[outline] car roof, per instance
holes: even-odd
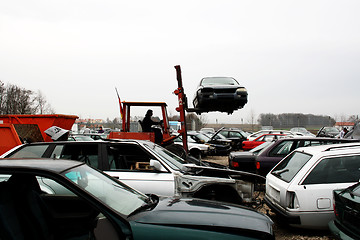
[[[327,137],[323,137],[307,136],[297,136],[291,137],[291,135],[283,138],[277,140],[277,141],[281,141],[292,140],[292,141],[299,140],[310,140],[327,141],[336,141],[351,142],[355,142],[359,141],[360,142],[359,140],[351,139],[343,139]]]
[[[18,169],[39,170],[57,173],[60,173],[68,169],[73,168],[77,166],[84,165],[85,163],[77,161],[70,160],[50,159],[16,159],[14,158],[10,159],[6,159],[6,158],[0,160],[0,171],[6,169],[11,169],[13,170]]]
[[[25,145],[44,144],[84,144],[95,144],[114,143],[140,143],[151,142],[147,140],[143,140],[125,139],[105,139],[102,141],[63,141],[45,142],[36,142],[25,144]]]
[[[329,155],[333,155],[335,151],[340,151],[343,153],[349,153],[356,152],[360,153],[360,142],[356,142],[354,143],[345,143],[333,144],[316,146],[302,147],[295,150],[295,151],[299,151],[313,155],[318,154]]]

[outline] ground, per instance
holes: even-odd
[[[264,204],[258,211],[268,215],[274,222],[274,226],[273,227],[276,239],[279,240],[335,240],[330,231],[307,230],[301,229],[293,228],[281,223],[276,217],[276,215]],[[203,159],[204,160],[211,161],[220,164],[228,166],[228,156],[209,156]]]

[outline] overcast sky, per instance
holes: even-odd
[[[297,1],[285,0],[216,0],[163,1],[153,0],[124,1],[116,0],[12,0],[0,2],[0,80],[36,91],[40,90],[57,113],[77,115],[82,118],[112,118],[120,116],[115,87],[117,87],[122,101],[163,101],[168,103],[170,114],[176,114],[177,97],[172,93],[177,87],[175,65],[181,65],[184,88],[191,106],[194,92],[201,78],[209,76],[230,76],[238,80],[249,91],[249,103],[231,115],[224,113],[204,114],[208,122],[231,123],[250,122],[250,115],[265,113],[296,113],[328,115],[336,118],[359,114],[360,58],[360,1],[306,0]]]

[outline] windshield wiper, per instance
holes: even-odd
[[[279,177],[280,177],[282,173],[288,172],[290,170],[288,169],[281,169],[283,170],[273,171],[272,174]]]
[[[143,205],[139,207],[129,214],[128,217],[130,217],[138,213],[148,209],[151,210],[157,205],[158,201],[159,200],[152,199],[152,197],[148,197],[150,198],[147,198]]]

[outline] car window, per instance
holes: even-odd
[[[299,144],[293,141],[284,141],[280,143],[269,152],[269,156],[274,157],[283,157],[289,154],[292,149],[294,149],[298,147],[299,146],[295,146],[295,145]],[[294,148],[293,146],[294,144]]]
[[[238,83],[235,79],[227,77],[212,77],[210,78],[203,78],[200,84],[203,86],[220,85],[239,85]]]
[[[151,156],[138,145],[136,144],[118,144],[114,145],[111,145],[107,147],[109,166],[109,170],[123,170],[144,171],[151,171],[150,162]]]
[[[265,137],[264,135],[263,141],[271,141],[276,139],[277,138],[276,135],[266,135]]]
[[[219,133],[225,137],[230,137],[232,132],[226,131],[222,131]]]
[[[310,160],[312,156],[308,154],[302,152],[298,152],[296,151],[290,155],[282,160],[271,172],[273,175],[285,181],[286,182],[290,182],[293,178],[309,160]]]
[[[42,158],[45,152],[48,147],[48,145],[28,145],[30,146],[25,146],[17,151],[13,154],[10,156],[7,157],[11,158]]]
[[[327,158],[322,160],[316,165],[303,182],[303,184],[324,184],[339,183],[358,182],[360,178],[360,155],[356,156],[336,157],[331,158]]]
[[[60,159],[69,159],[84,162],[90,166],[97,168],[99,167],[98,158],[98,145],[96,144],[66,144],[68,145],[64,145],[63,150],[60,155]]]
[[[229,135],[227,136],[234,138],[234,137],[239,138],[245,138],[240,134],[242,133],[236,132],[229,132]],[[224,136],[226,136],[225,134]]]

